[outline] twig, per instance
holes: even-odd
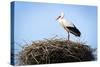
[[[32,57],[33,57],[37,64],[39,64],[38,60],[33,56],[32,51],[31,53]]]
[[[80,58],[77,57],[72,55],[68,55],[66,56],[70,56],[80,61],[81,61]]]

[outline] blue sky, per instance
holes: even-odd
[[[65,18],[69,20],[79,29],[82,34],[80,38],[76,38],[75,36],[71,34],[71,40],[76,40],[80,39],[81,41],[85,42],[89,45],[95,48],[96,46],[97,48],[97,7],[95,6],[90,6],[78,5],[58,4],[42,3],[26,2],[15,2],[15,11],[14,18],[15,16],[14,25],[14,35],[15,39],[14,39],[16,43],[22,44],[24,41],[29,42],[37,40],[42,40],[44,38],[51,38],[56,35],[59,35],[57,36],[67,38],[67,32],[64,31],[64,30],[56,20],[56,17],[61,14],[60,13],[62,10],[65,14]],[[19,45],[15,44],[16,47],[19,47],[17,46]]]

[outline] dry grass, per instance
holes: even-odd
[[[24,46],[23,50],[18,54],[18,59],[20,63],[17,65],[28,65],[41,64],[45,64],[58,63],[73,62],[78,62],[87,61],[91,61],[95,60],[93,53],[93,49],[85,44],[86,43],[77,42],[69,41],[71,42],[66,42],[66,40],[64,39],[44,39],[46,40],[38,41],[33,41],[32,44]]]

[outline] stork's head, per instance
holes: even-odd
[[[64,17],[64,13],[62,11],[60,15],[60,16],[57,17],[56,20],[60,19],[58,18],[63,18]]]
[[[65,17],[64,16],[64,12],[61,12],[61,18]]]

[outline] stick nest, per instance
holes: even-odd
[[[45,64],[58,63],[73,62],[78,62],[87,61],[91,61],[95,60],[93,53],[93,49],[91,48],[90,47],[90,46],[85,45],[85,43],[78,42],[68,41],[67,41],[63,39],[44,39],[46,40],[37,41],[33,41],[31,44],[24,46],[24,48],[19,52],[18,57],[19,63],[20,61],[19,65],[28,65],[41,64]]]

